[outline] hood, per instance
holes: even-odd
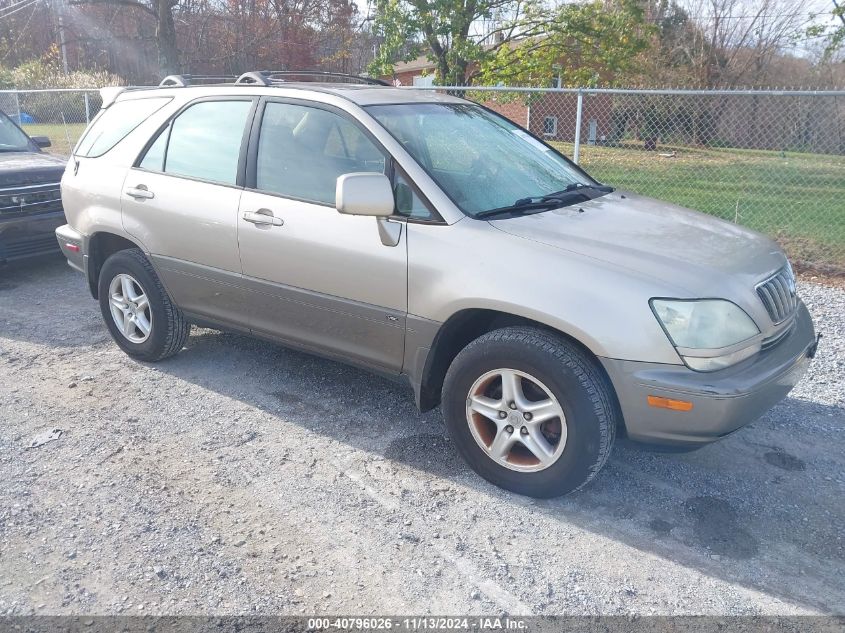
[[[20,185],[28,185],[60,181],[66,164],[66,160],[46,153],[38,152],[0,152],[0,187],[6,187]]]
[[[784,265],[785,257],[778,245],[765,236],[731,223],[668,203],[627,192],[616,192],[582,203],[550,211],[514,218],[490,221],[492,225],[504,232],[608,263],[650,277],[676,289],[684,290],[691,297],[725,296],[725,282],[742,286],[746,290]]]

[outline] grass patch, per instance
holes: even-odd
[[[698,149],[678,147],[662,147],[656,152],[646,152],[639,148],[607,148],[581,145],[581,165],[600,181],[645,195],[665,200],[747,226],[776,238],[787,248],[794,259],[823,270],[845,271],[845,157],[841,156],[731,149]],[[571,156],[573,144],[555,143],[556,148]],[[658,156],[671,150],[676,154],[671,158]]]
[[[82,123],[71,123],[66,125],[60,123],[56,124],[24,124],[20,127],[30,136],[45,136],[49,137],[52,143],[51,147],[47,149],[48,152],[64,156],[69,156],[74,145],[85,130],[86,124]]]

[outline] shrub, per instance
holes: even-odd
[[[47,58],[24,63],[14,68],[0,67],[0,89],[10,90],[57,89],[88,89],[95,90],[104,86],[121,85],[125,83],[120,77],[109,72],[96,70],[88,71],[81,70],[64,74],[58,62],[48,53]],[[85,102],[83,96],[76,92],[56,93],[20,93],[17,97],[15,108],[28,115],[37,123],[84,123],[86,119]],[[92,117],[100,105],[99,95],[93,92],[89,96],[89,113]],[[3,107],[12,117],[16,116],[18,112],[9,112],[9,107]],[[2,99],[5,106],[8,99]]]

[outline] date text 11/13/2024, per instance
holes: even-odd
[[[466,617],[433,617],[346,617],[324,618],[310,618],[307,623],[307,630],[311,631],[332,630],[349,630],[368,631],[387,630],[404,631],[487,630],[507,630],[522,631],[527,630],[527,623],[523,619],[508,617],[488,617],[484,616]]]

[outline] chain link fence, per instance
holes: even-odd
[[[777,239],[799,266],[830,274],[845,274],[845,91],[727,91],[489,88],[440,88],[431,90],[447,91],[480,102],[504,115],[567,154],[602,182],[688,207],[761,231]],[[25,90],[0,92],[0,108],[32,136],[48,136],[52,142],[51,152],[67,155],[102,104],[98,90]],[[455,139],[455,150],[460,152],[460,139]]]
[[[98,90],[88,90],[59,89],[55,90],[8,90],[0,91],[0,110],[8,116],[30,136],[47,136],[51,141],[52,145],[47,151],[65,156],[69,155],[73,147],[90,121],[100,109],[102,101]]]
[[[757,230],[776,238],[799,266],[826,273],[845,274],[845,91],[711,91],[590,89],[536,89],[499,87],[491,88],[431,88],[472,99],[503,114],[562,151],[603,183],[686,206]],[[455,139],[457,152],[461,139]]]

